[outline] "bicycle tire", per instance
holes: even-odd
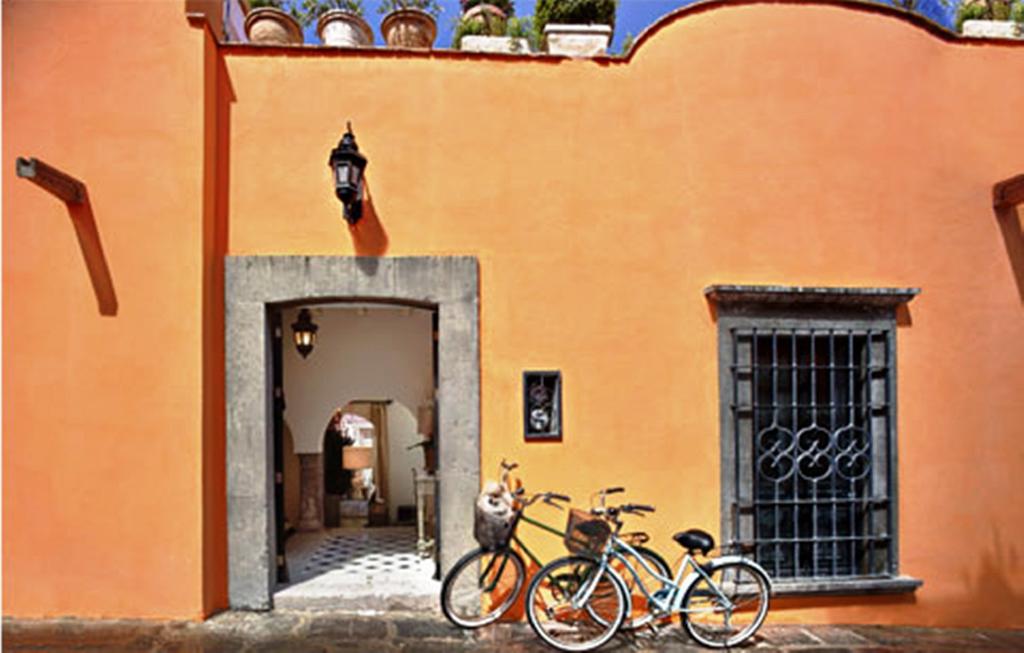
[[[716,587],[712,588],[706,579],[701,577],[688,588],[682,602],[682,621],[687,632],[697,643],[710,648],[721,649],[739,645],[751,638],[762,625],[768,611],[770,582],[765,574],[757,567],[744,560],[738,560],[717,564],[712,562],[707,570]],[[733,606],[742,606],[739,610],[724,608],[719,592],[727,598]],[[737,622],[747,624],[738,627]],[[742,617],[737,620],[737,613]]]
[[[586,605],[574,608],[571,603],[573,595],[587,584],[599,568],[599,563],[590,557],[571,556],[552,561],[539,570],[527,590],[526,611],[531,628],[547,644],[559,650],[573,652],[593,650],[603,645],[615,635],[625,618],[629,603],[629,597],[622,579],[611,569],[604,570]],[[595,612],[601,615],[602,619],[593,619]]]
[[[495,622],[513,605],[520,594],[525,581],[525,565],[520,555],[510,547],[491,551],[479,547],[460,558],[444,577],[440,595],[442,612],[449,621],[460,628],[469,629],[479,628]]]

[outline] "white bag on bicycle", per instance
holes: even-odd
[[[511,536],[515,518],[514,500],[510,492],[499,483],[491,481],[486,483],[476,502],[475,510],[474,536],[481,547],[491,550],[503,547],[507,544]]]

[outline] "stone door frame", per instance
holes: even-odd
[[[461,554],[476,546],[472,534],[473,505],[480,483],[480,436],[479,275],[476,257],[444,256],[378,258],[332,256],[229,256],[225,258],[226,446],[229,604],[232,609],[268,610],[273,608],[274,577],[273,424],[272,414],[271,345],[267,313],[270,306],[335,301],[376,301],[430,306],[438,310],[438,486],[439,557],[443,574]]]

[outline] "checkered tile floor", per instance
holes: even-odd
[[[367,531],[332,534],[319,545],[300,572],[302,576],[309,577],[333,571],[339,571],[349,575],[361,574],[374,575],[382,572],[418,570],[424,565],[416,550],[416,535],[414,530],[381,532]]]
[[[348,529],[332,529],[316,533],[298,533],[287,541],[287,560],[292,584],[328,574],[340,581],[371,580],[388,575],[421,574],[431,578],[435,569],[433,560],[421,558],[417,552],[415,529],[410,527],[389,527],[383,528]]]
[[[347,528],[296,534],[287,540],[286,551],[290,582],[277,588],[274,597],[274,606],[301,609],[328,607],[332,609],[367,611],[412,610],[436,610],[440,582],[432,578],[437,568],[432,558],[421,558],[417,553],[415,527],[386,527],[379,528],[351,529]]]

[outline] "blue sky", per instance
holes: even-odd
[[[615,53],[620,52],[623,39],[629,34],[636,36],[660,17],[678,7],[690,4],[695,0],[619,0],[615,31],[610,52]],[[438,37],[434,47],[441,48],[449,48],[454,24],[460,13],[458,0],[439,0],[443,10],[438,19]],[[919,0],[920,12],[941,24],[949,25],[951,11],[942,4],[942,0]],[[382,45],[379,27],[381,16],[377,10],[380,0],[364,0],[365,17],[373,29],[377,45]],[[516,16],[529,16],[533,15],[536,0],[515,0]],[[314,27],[306,30],[306,41],[313,43],[318,42]]]

